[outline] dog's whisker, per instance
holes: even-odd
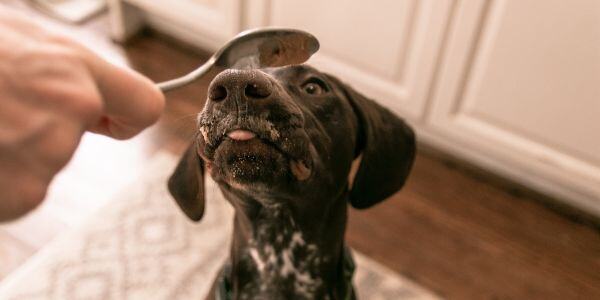
[[[188,114],[190,115],[185,115],[177,118],[177,119],[172,120],[169,122],[175,123],[186,122],[192,120],[192,119],[195,120],[198,118],[198,114]]]

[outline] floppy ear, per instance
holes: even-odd
[[[171,176],[168,182],[169,191],[185,214],[191,219],[198,222],[202,217],[204,212],[205,199],[204,190],[204,166],[202,161],[196,151],[196,143],[192,143],[188,148],[179,162],[174,172]]]
[[[384,200],[399,190],[405,183],[414,161],[416,149],[416,144],[414,132],[405,122],[390,111],[374,101],[367,98],[348,86],[336,80],[349,101],[357,117],[358,129],[356,156],[362,155],[362,159],[351,188],[350,195],[350,202],[353,207],[361,209],[370,207]]]

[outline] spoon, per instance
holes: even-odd
[[[214,67],[233,68],[258,68],[283,66],[302,63],[309,59],[319,48],[319,42],[312,34],[296,29],[274,28],[262,28],[242,32],[227,43],[214,54],[210,57],[208,61],[193,71],[184,76],[157,84],[161,91],[166,92],[186,85],[200,78]]]

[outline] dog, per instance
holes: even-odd
[[[169,191],[185,214],[194,221],[200,221],[204,212],[204,172],[210,174],[235,212],[232,240],[229,259],[214,282],[207,299],[355,299],[355,292],[351,283],[353,267],[350,253],[344,243],[348,204],[355,208],[364,209],[379,203],[396,192],[404,185],[414,160],[416,148],[414,132],[404,121],[385,108],[362,95],[336,78],[305,65],[245,70],[228,69],[217,75],[209,85],[207,102],[198,117],[198,134],[179,162],[168,183]]]

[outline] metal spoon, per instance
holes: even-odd
[[[309,59],[319,48],[319,42],[312,34],[296,29],[274,28],[264,28],[245,31],[239,34],[227,43],[214,54],[210,58],[207,62],[195,70],[184,76],[164,82],[158,83],[158,87],[164,92],[172,90],[188,84],[201,77],[214,67],[233,68],[254,68],[275,67],[302,63]]]

